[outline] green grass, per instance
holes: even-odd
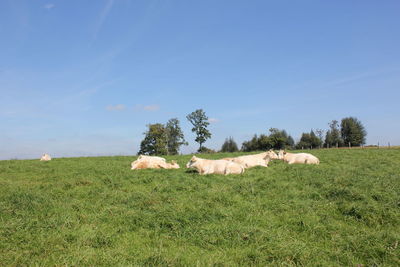
[[[278,161],[272,162],[268,168],[259,167],[247,170],[244,174],[227,176],[217,175],[201,176],[184,168],[176,170],[130,170],[131,157],[61,158],[46,162],[35,160],[0,161],[0,266],[128,266],[158,265],[165,266],[263,266],[267,265],[340,266],[354,266],[361,264],[368,266],[400,266],[400,149],[313,150],[313,153],[321,159],[321,165],[288,165]],[[166,157],[176,159],[183,168],[191,156]],[[220,158],[237,154],[202,155],[207,158]]]

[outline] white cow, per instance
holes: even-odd
[[[197,170],[201,175],[212,174],[222,174],[226,175],[231,174],[241,174],[243,173],[245,168],[241,165],[231,161],[225,160],[214,160],[202,159],[195,156],[194,155],[188,163],[187,162],[186,168],[193,168]]]
[[[155,156],[143,155],[139,155],[138,160],[142,159],[157,160],[166,162],[166,159],[161,157]]]
[[[269,150],[269,151],[257,154],[241,156],[232,158],[224,158],[224,160],[228,160],[242,165],[246,168],[254,167],[255,166],[259,166],[268,167],[268,164],[271,159],[278,159],[278,155],[272,150]]]
[[[320,162],[318,158],[311,154],[307,153],[289,153],[283,150],[280,150],[278,154],[278,158],[288,163],[289,164],[297,164],[295,163],[302,164],[317,164],[317,166]]]
[[[51,159],[50,155],[45,153],[45,155],[44,153],[40,159],[40,161],[50,161]]]
[[[131,169],[160,169],[160,168],[165,169],[176,169],[180,168],[178,164],[174,161],[171,161],[171,163],[167,163],[165,159],[161,157],[152,156],[140,155],[137,160],[131,163]]]

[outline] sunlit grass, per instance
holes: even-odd
[[[289,265],[354,266],[358,264],[400,266],[400,176],[399,171],[400,149],[333,149],[311,151],[322,160],[320,165],[287,165],[279,161],[272,162],[269,168],[259,167],[247,170],[243,175],[217,175],[201,176],[184,168],[176,170],[130,170],[130,164],[136,157],[66,158],[43,162],[36,160],[0,161],[0,266],[66,265],[70,266],[161,265],[168,266],[191,265],[219,265],[224,266],[247,265]],[[187,156],[166,157],[177,160],[181,167],[191,158]],[[201,155],[206,158],[221,158],[237,154],[219,154]]]

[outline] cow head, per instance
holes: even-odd
[[[190,161],[186,164],[186,168],[188,168],[195,167],[196,165],[196,161],[197,163],[198,159],[196,156],[193,156]]]
[[[278,160],[279,159],[283,160],[285,155],[286,155],[287,152],[284,150],[279,150],[278,156]]]
[[[271,149],[272,150],[270,150],[266,152],[266,157],[265,155],[264,160],[268,159],[266,158],[273,159],[279,159],[278,155]]]
[[[131,170],[136,169],[138,168],[139,162],[137,159],[136,161],[132,162],[131,165]]]
[[[170,164],[170,168],[173,169],[179,169],[180,167],[176,161],[172,160]]]

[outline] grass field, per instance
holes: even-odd
[[[46,162],[35,160],[0,161],[0,266],[140,266],[144,265],[169,266],[249,266],[253,265],[354,266],[400,266],[400,149],[314,150],[313,153],[321,159],[320,166],[302,165],[288,165],[278,161],[272,162],[268,168],[259,167],[247,170],[243,175],[224,176],[220,175],[201,176],[184,168],[177,170],[130,170],[131,157],[61,158]],[[166,159],[176,159],[183,168],[191,156],[177,156]],[[219,158],[237,154],[202,155],[207,158]]]

